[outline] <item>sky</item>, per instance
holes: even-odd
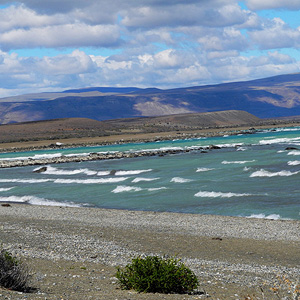
[[[300,72],[300,0],[108,0],[34,0],[12,1],[0,0],[0,97],[29,93],[61,91],[67,89],[97,86],[130,87],[155,87],[164,89],[171,88],[194,86],[255,79],[290,73]]]

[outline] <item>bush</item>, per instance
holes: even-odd
[[[118,267],[116,276],[122,289],[127,289],[125,290],[133,289],[139,292],[160,293],[187,293],[192,291],[197,288],[198,284],[197,278],[193,272],[177,259],[173,258],[161,258],[157,256],[149,256],[145,258],[134,258],[131,264],[128,264],[123,270]]]
[[[0,250],[0,286],[5,288],[23,292],[28,292],[32,290],[29,286],[28,282],[30,277],[28,268],[20,260],[16,258],[9,252],[5,250]]]

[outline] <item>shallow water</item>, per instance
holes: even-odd
[[[139,151],[148,149],[185,148],[191,149],[198,146],[219,145],[223,148],[202,153],[198,151],[161,157],[143,157],[139,158],[50,165],[45,173],[33,173],[34,167],[27,167],[7,169],[0,169],[0,201],[23,202],[31,204],[91,206],[107,208],[160,211],[238,216],[280,219],[300,219],[300,150],[286,151],[286,147],[300,147],[300,128],[265,130],[255,134],[197,139],[179,140],[149,143],[130,144],[30,152],[0,154],[0,159],[24,158],[29,157],[34,158],[80,154],[84,155],[91,152],[130,151]]]

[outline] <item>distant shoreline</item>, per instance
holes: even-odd
[[[252,133],[248,131],[253,128],[259,130],[271,128],[292,127],[296,127],[300,126],[300,122],[288,123],[247,126],[238,126],[222,128],[218,127],[214,128],[202,129],[190,131],[151,132],[151,133],[123,134],[116,134],[107,136],[91,137],[70,138],[56,139],[51,140],[25,141],[6,143],[0,143],[0,152],[20,152],[50,149],[59,149],[83,147],[118,144],[133,143],[140,143],[160,141],[166,140],[210,137],[226,135],[236,135],[242,133]]]

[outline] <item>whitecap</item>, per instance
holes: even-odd
[[[252,161],[223,161],[222,164],[242,164],[255,162],[255,160],[250,160]]]
[[[205,172],[210,171],[215,169],[213,168],[197,168],[196,172]]]
[[[212,198],[225,198],[238,197],[247,196],[251,196],[251,194],[245,193],[235,193],[229,192],[225,193],[221,192],[215,192],[201,191],[197,193],[193,196],[200,197],[202,197],[207,198],[205,197]]]
[[[92,175],[96,175],[97,173],[96,171],[92,171],[88,169],[81,169],[69,170],[56,168],[51,166],[47,166],[47,168],[45,172],[42,172],[42,174],[53,175],[70,175],[85,174],[90,176]],[[35,169],[33,170],[35,171],[41,168],[40,167]]]
[[[300,161],[296,160],[297,161],[289,161],[288,164],[289,165],[291,166],[300,165]]]
[[[90,179],[56,179],[53,181],[54,183],[65,184],[99,184],[112,183],[116,183],[124,181],[128,179],[128,177],[119,177],[117,178],[108,178]]]
[[[268,177],[285,176],[290,176],[298,174],[300,171],[296,172],[293,172],[284,170],[277,172],[270,172],[263,169],[261,169],[261,170],[253,172],[250,176],[251,177]]]
[[[142,173],[150,172],[153,170],[151,169],[147,169],[145,170],[126,170],[116,171],[115,175],[117,176],[132,175],[138,175]]]
[[[274,214],[266,215],[262,213],[258,214],[250,214],[252,215],[245,217],[248,218],[252,218],[267,219],[277,220],[281,219],[281,216],[277,214]]]
[[[8,188],[0,188],[0,192],[3,192],[8,191],[14,188],[15,187],[10,187]]]
[[[110,171],[98,171],[97,174],[97,176],[105,176],[110,175]]]
[[[291,151],[287,154],[290,155],[296,155],[294,156],[300,155],[300,151],[296,150],[292,150],[294,151]]]
[[[155,191],[168,189],[165,187],[160,187],[158,188],[149,188],[148,191]]]
[[[143,189],[139,187],[125,186],[118,186],[111,192],[115,193],[130,192],[135,192],[140,191]]]
[[[51,181],[54,181],[51,179],[0,179],[0,182],[3,183],[33,183],[31,184],[38,183],[43,183]]]
[[[0,202],[22,203],[36,205],[56,206],[76,207],[80,207],[80,205],[77,205],[73,203],[58,202],[53,200],[49,200],[47,199],[34,196],[11,196],[7,197],[0,197]]]
[[[300,137],[296,137],[298,138],[272,138],[259,141],[260,146],[261,145],[278,144],[283,144],[281,143],[287,144],[285,143],[291,144],[299,142],[300,138]]]
[[[179,183],[185,183],[193,181],[191,179],[187,179],[179,177],[175,177],[173,178],[172,178],[170,182]]]
[[[138,177],[132,180],[133,183],[143,182],[141,181],[148,182],[157,180],[160,178],[148,178]]]

